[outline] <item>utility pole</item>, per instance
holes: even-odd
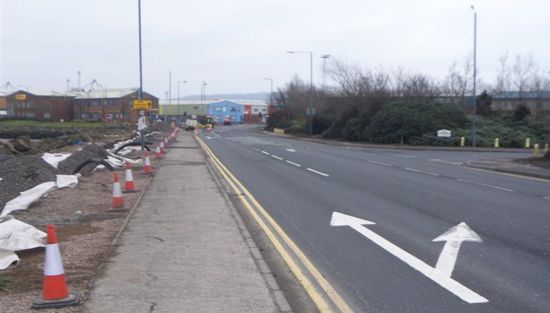
[[[168,89],[169,93],[169,97],[168,102],[169,100],[169,105],[173,104],[172,103],[172,93],[171,95],[172,88],[171,90],[172,86],[172,81],[171,74],[171,70],[169,70],[169,87]]]
[[[476,86],[477,64],[477,12],[472,4],[471,8],[474,12],[474,39],[473,62],[473,82],[472,105],[473,109],[472,122],[472,146],[475,147],[476,145],[476,133],[477,131],[476,126],[477,118],[476,113],[477,115]]]
[[[185,80],[183,81],[178,81],[177,84],[177,99],[178,111],[178,115],[182,114],[180,112],[180,84],[182,83],[184,84],[188,82]]]
[[[139,51],[139,80],[140,82],[138,95],[138,99],[141,100],[143,99],[143,85],[142,64],[142,45],[141,24],[141,0],[138,0],[138,33],[139,41],[138,39]],[[142,151],[143,149],[143,142],[142,144]]]

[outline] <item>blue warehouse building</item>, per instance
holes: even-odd
[[[214,122],[218,124],[223,124],[224,120],[230,119],[232,124],[242,124],[244,119],[243,105],[232,101],[223,100],[225,101],[221,101],[208,104],[208,111],[209,115],[213,118]]]

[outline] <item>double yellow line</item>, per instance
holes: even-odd
[[[239,194],[239,198],[256,222],[264,232],[289,268],[297,279],[302,285],[321,313],[334,312],[333,307],[337,308],[341,313],[349,313],[353,311],[338,293],[316,268],[306,256],[294,242],[258,202],[252,195],[215,155],[199,136],[194,136],[205,153],[211,158],[212,162],[216,168],[229,184],[235,194]],[[285,245],[291,250],[295,257],[294,259],[285,247]],[[303,269],[305,269],[314,282],[305,274]],[[333,305],[328,304],[325,298],[328,298]],[[322,289],[321,293],[316,286],[316,285]],[[302,266],[298,265],[296,261],[300,262]],[[326,297],[321,296],[323,292]]]

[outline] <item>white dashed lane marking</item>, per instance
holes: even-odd
[[[369,163],[375,164],[379,165],[386,166],[390,167],[394,165],[386,163],[376,161],[368,160]]]
[[[271,155],[272,157],[279,160],[283,160],[283,158],[275,155]]]
[[[287,160],[285,162],[292,165],[299,167],[301,167],[301,165],[297,163]]]
[[[271,154],[263,150],[260,152],[266,155],[270,155]]]
[[[309,171],[325,177],[330,177],[330,175],[316,170],[309,168],[306,169]]]

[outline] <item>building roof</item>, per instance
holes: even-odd
[[[521,99],[519,98],[526,99],[546,98],[550,98],[550,90],[542,90],[540,91],[527,91],[521,92],[521,96],[519,91],[511,91],[495,93],[493,96],[494,99]]]
[[[121,98],[128,95],[139,91],[139,88],[120,88],[116,89],[95,90],[87,91],[71,91],[67,94],[75,95],[75,99],[102,99],[117,98]]]

